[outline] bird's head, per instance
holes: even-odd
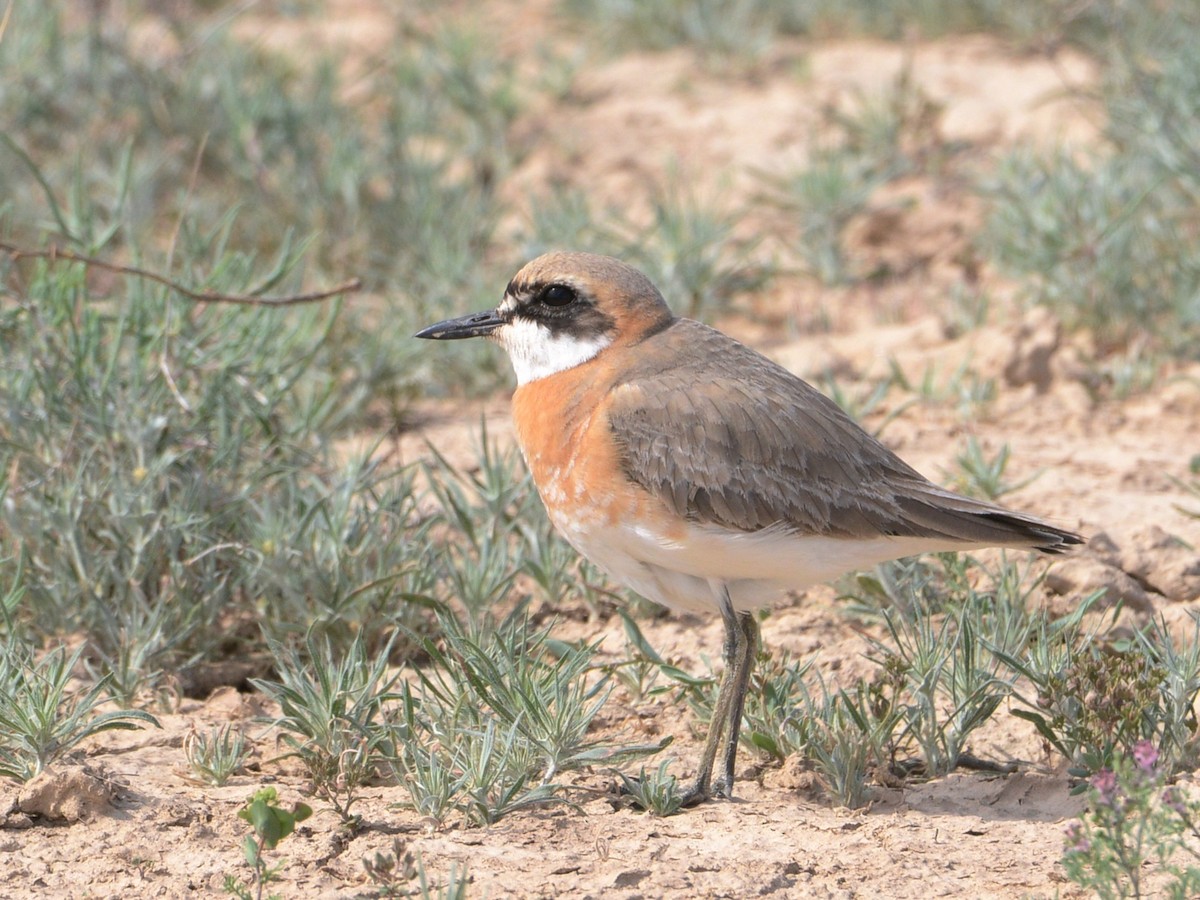
[[[418,338],[444,340],[486,337],[505,347],[521,385],[588,362],[614,344],[634,343],[670,323],[673,317],[660,292],[643,273],[612,257],[576,252],[552,252],[539,257],[525,265],[509,283],[500,304],[493,310],[470,314],[431,325],[416,334]]]

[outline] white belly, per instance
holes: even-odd
[[[681,539],[672,539],[631,522],[612,526],[596,519],[553,516],[556,527],[578,551],[620,583],[654,601],[677,610],[715,612],[726,588],[737,611],[756,609],[776,599],[782,592],[827,582],[845,573],[865,569],[884,561],[925,552],[973,547],[936,538],[888,537],[857,539],[794,534],[779,528],[752,533],[737,532],[706,525],[689,525]]]

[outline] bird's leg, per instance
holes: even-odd
[[[724,666],[700,764],[695,782],[684,793],[682,801],[684,806],[691,806],[709,799],[711,795],[711,779],[720,738],[729,721],[731,704],[735,695],[734,684],[735,675],[740,666],[739,659],[743,654],[742,646],[745,637],[738,621],[738,616],[734,611],[726,587],[722,598],[720,608],[725,629],[723,652]],[[740,721],[741,712],[739,707],[738,716]]]
[[[757,623],[751,613],[739,613],[738,618],[738,632],[737,661],[731,684],[732,697],[729,705],[722,773],[713,787],[714,794],[731,799],[735,776],[735,766],[746,694],[754,667],[759,647],[759,631]]]

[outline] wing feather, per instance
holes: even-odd
[[[945,538],[950,543],[1028,546],[1054,551],[1080,538],[1034,518],[956,494],[931,483],[856,424],[837,405],[802,380],[729,337],[688,319],[679,319],[644,341],[637,351],[639,361],[609,394],[608,420],[621,451],[625,474],[688,520],[748,532],[774,528],[835,537],[872,538],[880,536]]]

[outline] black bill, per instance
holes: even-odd
[[[506,323],[504,319],[500,318],[495,310],[470,314],[436,323],[425,328],[415,334],[415,338],[439,340],[456,340],[488,335]]]

